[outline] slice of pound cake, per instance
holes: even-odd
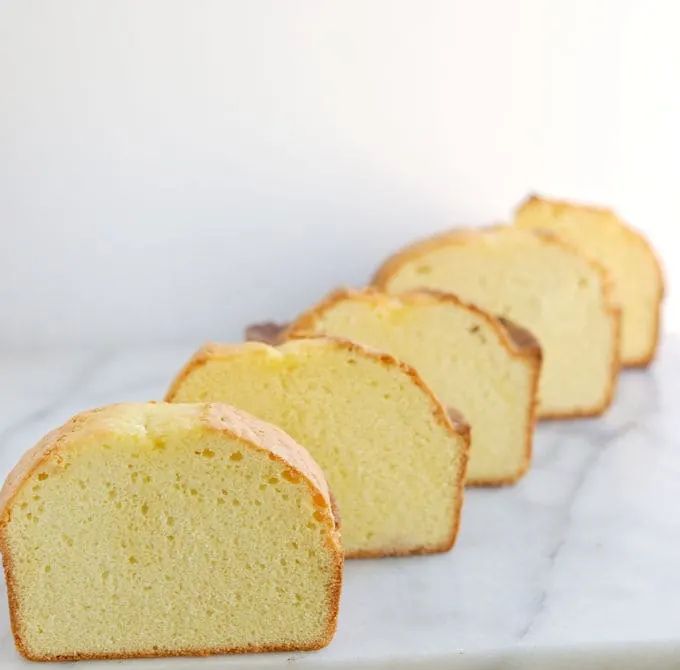
[[[453,295],[424,291],[391,296],[374,289],[358,291],[343,289],[333,293],[290,325],[284,335],[293,338],[325,333],[350,338],[389,353],[413,366],[445,405],[458,407],[471,425],[471,445],[467,484],[494,485],[516,482],[526,471],[531,459],[536,391],[541,363],[541,352],[536,340],[528,333],[508,323],[503,323],[486,312],[464,303]]]
[[[343,545],[348,558],[442,552],[452,548],[458,529],[469,440],[467,425],[453,426],[444,409],[411,366],[399,363],[392,357],[344,340],[320,338],[288,342],[277,348],[254,342],[231,346],[209,345],[200,350],[177,377],[166,399],[181,402],[211,399],[229,402],[281,427],[307,447],[324,471],[338,503],[342,522]]]
[[[628,366],[646,366],[654,359],[659,337],[661,304],[664,291],[663,277],[660,264],[649,242],[639,233],[624,223],[610,210],[545,199],[532,196],[519,207],[516,214],[515,225],[525,229],[539,229],[551,231],[602,264],[612,274],[614,298],[620,305],[622,313],[620,353],[622,364]]]
[[[529,329],[539,341],[544,356],[539,387],[539,416],[545,418],[563,418],[601,414],[611,403],[619,366],[619,311],[614,302],[609,276],[605,269],[556,237],[507,226],[489,228],[456,230],[417,243],[392,256],[377,272],[373,284],[390,293],[399,293],[416,288],[428,288],[455,293],[462,299]]]
[[[328,489],[323,474],[307,452],[282,431],[234,408],[218,404],[181,405],[141,403],[113,405],[81,414],[48,435],[21,459],[0,492],[0,543],[7,582],[12,626],[18,650],[28,659],[46,661],[316,649],[329,644],[336,627],[343,556]]]

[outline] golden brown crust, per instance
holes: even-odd
[[[527,408],[527,429],[525,437],[525,449],[523,464],[513,476],[495,479],[468,479],[467,486],[501,486],[515,483],[526,474],[532,459],[534,425],[536,421],[538,386],[542,361],[542,352],[537,339],[527,330],[506,319],[502,320],[470,303],[466,303],[453,294],[430,289],[414,290],[394,296],[374,287],[369,287],[359,290],[342,287],[330,293],[321,302],[298,317],[283,333],[283,338],[309,337],[309,333],[314,331],[316,320],[325,312],[338,303],[347,300],[360,300],[371,304],[390,305],[397,301],[403,304],[434,304],[444,302],[465,308],[487,322],[499,334],[499,339],[510,355],[527,359],[532,371],[532,401]],[[456,423],[456,417],[461,414],[454,408],[448,407],[449,417]],[[469,425],[466,433],[470,440]]]
[[[2,554],[2,560],[7,592],[10,626],[16,647],[20,654],[29,660],[44,660],[37,658],[31,658],[27,649],[24,644],[21,632],[20,619],[20,611],[14,574],[15,574],[14,565],[4,532],[0,525],[0,554]]]
[[[75,416],[64,425],[50,432],[34,447],[25,454],[9,475],[0,493],[0,544],[7,587],[11,628],[17,650],[30,661],[65,661],[188,656],[201,656],[258,652],[299,651],[321,649],[330,643],[336,631],[342,580],[344,556],[336,523],[337,511],[323,474],[308,452],[277,427],[265,423],[240,410],[221,403],[195,404],[196,420],[208,428],[227,435],[251,448],[269,453],[269,457],[296,471],[309,488],[311,497],[321,494],[331,513],[324,516],[327,526],[327,544],[333,557],[334,569],[328,588],[330,610],[327,629],[321,637],[305,646],[294,644],[268,645],[252,645],[241,648],[224,648],[172,650],[159,650],[97,654],[49,655],[32,654],[25,644],[21,628],[20,603],[17,594],[14,566],[6,535],[12,500],[24,482],[52,455],[59,462],[60,457],[58,452],[68,447],[69,439],[83,429],[97,427],[98,418],[132,405],[132,403],[120,403],[91,410]]]
[[[540,414],[540,419],[565,419],[598,416],[604,413],[613,401],[615,385],[621,365],[618,352],[621,337],[620,316],[620,309],[614,302],[611,276],[604,266],[581,253],[577,248],[555,235],[545,231],[523,231],[540,238],[546,243],[555,245],[577,256],[601,276],[603,306],[611,317],[614,333],[614,351],[610,365],[611,371],[609,384],[602,403],[588,411],[576,410],[563,413]],[[445,245],[460,245],[473,238],[504,227],[505,226],[492,226],[475,229],[455,229],[414,243],[397,252],[385,261],[375,274],[373,284],[380,289],[385,290],[391,278],[403,265]]]
[[[432,404],[433,416],[445,429],[458,435],[463,439],[464,448],[461,454],[459,470],[456,476],[456,492],[463,490],[466,476],[470,445],[470,428],[458,411],[454,410],[455,414],[462,419],[453,423],[450,416],[451,409],[445,408],[429,387],[425,383],[418,372],[410,365],[386,353],[374,350],[360,343],[342,338],[330,336],[314,336],[312,337],[294,337],[290,339],[306,339],[320,346],[330,342],[339,348],[379,361],[381,364],[396,368],[407,374],[428,398]],[[166,396],[166,401],[171,402],[183,382],[191,373],[211,360],[227,360],[245,347],[261,348],[266,351],[272,346],[261,342],[252,342],[239,345],[222,345],[210,343],[198,350],[183,369],[179,372]],[[442,547],[425,548],[419,553],[438,553],[452,548],[457,537],[460,523],[461,504],[454,520],[450,537]],[[383,551],[376,551],[370,557],[406,555],[396,550],[388,548]],[[351,554],[347,558],[359,557],[359,554]]]
[[[615,211],[608,208],[590,205],[585,205],[566,200],[555,200],[542,197],[535,193],[529,195],[517,208],[518,213],[522,210],[535,204],[543,203],[558,209],[586,211],[601,216],[607,216],[615,220],[617,224],[634,243],[643,247],[647,250],[653,260],[659,288],[654,317],[653,337],[650,342],[649,350],[637,359],[622,361],[621,367],[646,367],[652,363],[656,355],[660,338],[660,317],[661,307],[666,291],[666,286],[663,267],[660,257],[646,235],[621,219]]]

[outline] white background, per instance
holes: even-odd
[[[680,4],[677,0],[496,0],[195,1],[0,0],[0,346],[76,346],[176,340],[234,339],[250,319],[290,317],[339,283],[362,284],[385,254],[410,239],[446,226],[503,220],[528,190],[613,205],[660,247],[672,285],[665,310],[670,328],[679,326],[680,253],[673,254],[680,214]]]

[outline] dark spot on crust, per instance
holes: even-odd
[[[453,407],[450,406],[446,408],[447,414],[456,431],[462,434],[466,434],[469,433],[470,428],[464,416],[460,411]]]
[[[540,353],[540,344],[536,337],[528,330],[522,327],[510,320],[504,317],[497,317],[499,321],[503,326],[511,339],[519,349],[530,350],[534,350]]]
[[[281,336],[289,324],[285,323],[281,324],[269,321],[250,325],[245,329],[245,339],[248,341],[255,341],[273,345],[281,343]]]

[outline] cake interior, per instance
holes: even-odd
[[[255,449],[236,439],[198,429],[178,431],[172,420],[172,411],[157,410],[148,416],[133,417],[117,430],[89,436],[60,453],[60,463],[52,458],[30,476],[14,499],[5,540],[11,554],[12,596],[21,608],[17,627],[27,654],[47,659],[71,658],[75,652],[96,657],[246,650],[269,647],[305,648],[328,636],[330,581],[336,559],[324,535],[328,509],[318,493],[316,501],[306,481],[264,451]]]
[[[175,401],[193,402],[208,399],[228,402],[280,427],[306,447],[322,468],[337,501],[341,516],[343,545],[347,556],[377,555],[446,550],[451,546],[460,508],[460,486],[466,449],[464,438],[452,432],[440,415],[442,407],[401,369],[324,339],[289,341],[277,349],[256,342],[216,352],[206,364],[196,367],[183,381],[173,397]]]

